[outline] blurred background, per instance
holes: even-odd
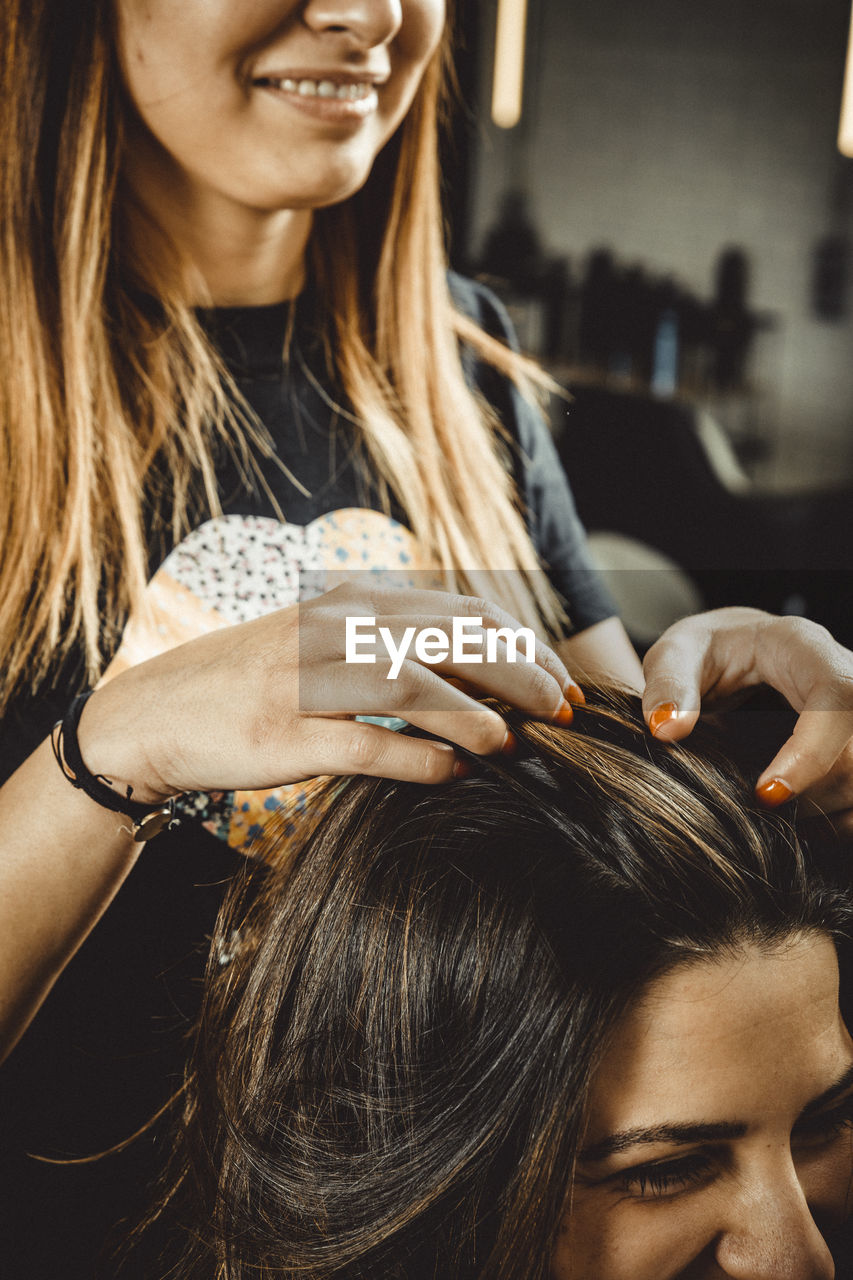
[[[463,0],[458,69],[462,98],[445,167],[454,265],[487,281],[508,305],[525,349],[539,357],[574,397],[551,408],[555,436],[600,560],[631,597],[629,621],[640,643],[679,609],[741,601],[818,618],[853,645],[853,163],[836,148],[851,12],[850,0],[723,0],[707,7],[669,0],[531,0],[523,5],[524,75],[518,123],[501,129],[492,120],[497,21],[508,0]]]

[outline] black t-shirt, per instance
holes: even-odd
[[[361,468],[355,434],[346,414],[328,387],[321,341],[313,332],[309,313],[295,328],[290,377],[282,377],[281,354],[288,317],[287,303],[251,309],[219,309],[210,324],[242,391],[272,436],[283,469],[267,468],[265,477],[288,522],[304,528],[323,514],[350,509],[376,509],[380,504],[374,487]],[[580,631],[615,613],[615,607],[592,564],[570,489],[543,416],[508,379],[466,351],[464,359],[468,381],[491,407],[509,433],[511,460],[534,546],[551,581],[568,605],[573,631]],[[454,274],[451,281],[455,304],[490,334],[510,344],[515,340],[505,310],[491,292]],[[231,465],[223,482],[223,506],[226,513],[269,517],[275,513],[269,496],[256,488],[252,495],[240,484],[236,469]],[[404,513],[396,507],[393,514],[405,525]]]
[[[180,1083],[187,1029],[195,1009],[209,930],[243,837],[255,828],[251,802],[240,798],[223,811],[197,806],[206,827],[192,817],[151,843],[110,909],[60,979],[38,1017],[0,1074],[1,1255],[5,1274],[23,1280],[90,1280],[110,1226],[146,1203],[145,1183],[161,1163],[165,1126],[155,1127],[126,1151],[80,1166],[39,1163],[33,1154],[57,1159],[94,1154],[119,1143],[145,1122]],[[152,593],[165,625],[198,627],[234,622],[291,602],[298,569],[330,562],[353,568],[416,562],[417,550],[401,509],[386,517],[362,463],[352,423],[325,373],[325,357],[307,304],[299,302],[287,368],[281,357],[290,314],[288,305],[216,310],[204,317],[242,392],[265,426],[279,461],[263,464],[264,485],[248,486],[235,461],[224,454],[219,471],[223,515],[204,523],[178,546],[152,551]],[[592,566],[565,476],[541,416],[507,379],[465,353],[469,382],[493,407],[510,435],[512,462],[535,546],[578,631],[615,612]],[[41,742],[82,682],[79,665],[73,661],[38,697],[19,697],[0,725],[0,782]],[[457,303],[495,337],[510,338],[505,314],[489,293],[455,277],[452,284]],[[147,657],[150,635],[135,636],[130,625],[125,641],[130,662]],[[263,796],[256,808],[261,814],[276,806]]]

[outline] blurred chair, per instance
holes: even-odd
[[[619,608],[620,614],[628,632],[639,652],[644,653],[665,629],[679,619],[705,609],[705,602],[694,580],[671,559],[645,544],[616,533],[593,532],[588,536],[592,556]]]
[[[689,576],[707,606],[747,604],[777,612],[802,614],[823,623],[848,646],[853,646],[853,486],[789,493],[759,491],[741,472],[722,432],[709,417],[686,403],[591,386],[572,386],[573,403],[554,402],[557,447],[569,476],[582,520],[589,531],[614,533],[647,545],[670,559]]]

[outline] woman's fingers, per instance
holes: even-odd
[[[645,680],[642,703],[644,717],[652,733],[662,740],[675,741],[685,737],[693,728],[700,714],[706,647],[699,636],[684,632],[671,634],[671,628],[648,652],[643,664]]]
[[[452,747],[444,743],[407,736],[383,727],[355,720],[326,720],[313,722],[305,731],[302,760],[307,776],[360,774],[431,784],[446,782],[454,775],[457,757]]]
[[[675,741],[687,736],[699,717],[704,699],[750,687],[761,681],[755,674],[755,655],[758,648],[760,628],[769,616],[757,610],[735,608],[717,610],[686,618],[670,627],[648,651],[643,663],[645,685],[642,702],[644,715],[653,734],[660,739]]]
[[[756,789],[758,796],[766,803],[774,806],[783,803],[794,795],[806,795],[822,807],[847,808],[853,805],[853,761],[848,750],[853,733],[853,709],[842,690],[821,686],[816,689],[799,716],[793,732],[758,779]],[[838,773],[834,774],[836,763],[840,766]]]
[[[674,624],[648,652],[644,666],[647,682],[642,708],[652,731],[658,738],[676,740],[685,737],[695,725],[703,699],[713,702],[763,683],[779,691],[799,715],[793,732],[761,774],[756,784],[757,794],[768,805],[779,805],[795,795],[806,795],[818,804],[829,802],[836,810],[853,807],[853,654],[837,643],[825,629],[804,619],[775,617],[752,609],[733,608],[714,611]]]
[[[396,713],[413,725],[478,755],[489,755],[512,750],[513,740],[505,722],[496,711],[432,673],[412,665],[408,697],[403,686],[395,702]]]
[[[517,619],[494,603],[484,599],[431,590],[372,590],[367,601],[352,587],[344,587],[328,593],[327,601],[337,596],[348,617],[364,616],[364,609],[369,608],[375,634],[383,627],[393,630],[396,643],[400,643],[403,634],[410,630],[409,652],[425,632],[441,631],[452,644],[457,631],[463,648],[474,651],[479,641],[482,653],[486,653],[485,633],[495,632],[506,656],[508,646],[528,654],[525,634],[529,634],[534,663],[553,678],[562,693],[572,701],[583,702],[582,693],[558,654],[538,639]],[[490,681],[481,680],[480,663],[471,663],[456,675],[492,692]],[[365,626],[362,631],[367,635],[372,628]],[[533,714],[539,713],[526,706]]]
[[[501,750],[507,729],[496,712],[479,704],[479,699],[491,695],[539,717],[570,724],[573,714],[565,693],[578,703],[584,699],[559,657],[513,617],[486,601],[431,592],[371,592],[368,601],[346,589],[329,593],[303,621],[300,642],[300,711],[303,716],[389,715],[401,718],[481,755]],[[442,612],[419,613],[403,611],[403,605],[442,606]]]
[[[376,627],[365,636],[367,652],[360,655],[362,661],[376,673],[381,683],[391,686],[412,685],[426,708],[431,691],[440,698],[446,691],[448,677],[477,687],[480,696],[489,695],[503,699],[537,717],[548,718],[558,709],[570,680],[558,657],[531,632],[506,623],[499,628],[474,616],[464,621],[464,628],[454,634],[453,621],[436,616],[401,615],[378,620]],[[441,683],[429,681],[430,672],[442,677]]]
[[[367,668],[369,675],[357,674],[338,662],[333,673],[327,665],[318,668],[314,678],[303,673],[303,689],[314,688],[320,701],[304,693],[299,710],[304,724],[327,723],[331,717],[350,716],[357,707],[357,714],[397,717],[478,755],[490,755],[508,748],[508,729],[498,712],[478,700],[489,695],[521,707],[538,718],[571,724],[573,712],[552,676],[535,665],[519,664],[518,670],[503,663],[488,664],[478,686],[452,678],[445,679],[440,668],[425,666],[413,659],[404,661],[395,678],[389,679],[389,664]]]
[[[849,832],[853,829],[853,738],[846,744],[824,776],[807,790],[800,811],[805,816],[831,814],[833,822],[837,829]],[[765,773],[775,774],[775,762]]]

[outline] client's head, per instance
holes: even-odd
[[[481,764],[472,778],[436,789],[367,778],[348,781],[291,865],[267,870],[232,898],[217,944],[233,958],[211,966],[181,1149],[182,1186],[193,1193],[196,1231],[186,1275],[418,1280],[687,1280],[824,1280],[834,1273],[821,1233],[845,1217],[852,1164],[853,1050],[839,1011],[837,955],[851,924],[851,898],[823,856],[804,854],[789,824],[753,808],[749,784],[705,729],[684,750],[649,739],[634,703],[601,698],[566,731],[508,714],[521,746],[518,760]]]

